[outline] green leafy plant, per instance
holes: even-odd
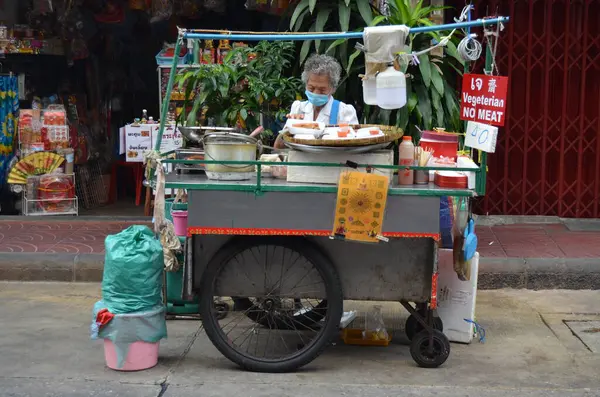
[[[396,125],[414,134],[416,126],[425,129],[440,127],[455,131],[462,131],[462,125],[459,119],[459,103],[454,83],[463,66],[463,62],[459,56],[454,42],[450,40],[445,48],[445,56],[438,56],[431,52],[425,53],[418,56],[417,60],[408,62],[406,56],[401,56],[400,69],[409,76],[407,80],[407,91],[408,101],[407,106],[394,112],[384,111],[380,109],[369,109],[368,118],[379,118],[395,120]],[[378,24],[406,25],[411,28],[419,26],[429,26],[433,25],[430,19],[431,14],[449,7],[424,6],[423,0],[419,0],[413,5],[411,0],[393,0],[389,3],[389,16],[378,16]],[[407,54],[419,52],[442,40],[442,35],[438,32],[410,34]]]
[[[373,20],[373,12],[369,0],[322,0],[318,1],[318,6],[316,0],[300,0],[294,8],[290,21],[290,29],[294,31],[325,32],[323,31],[340,31],[344,32],[354,30],[371,24]],[[331,51],[338,47],[336,54],[343,55],[343,61],[347,61],[348,40],[341,39],[332,43],[319,40],[308,40],[303,43],[300,52],[300,63],[303,63],[307,57],[313,45],[316,52]]]
[[[378,22],[377,11],[372,9],[369,0],[300,0],[291,11],[289,29],[298,32],[337,32],[361,31],[364,27]],[[303,63],[311,52],[326,53],[339,60],[346,73],[343,77],[336,93],[337,97],[349,103],[353,102],[350,98],[359,97],[361,93],[360,82],[356,76],[361,69],[360,61],[351,69],[349,64],[357,56],[350,56],[354,45],[359,40],[351,40],[341,39],[339,40],[308,40],[303,42],[299,50],[298,57],[299,64]]]
[[[268,120],[281,120],[303,89],[300,79],[290,76],[289,70],[295,53],[293,42],[260,42],[253,47],[240,47],[232,49],[225,58],[223,64],[201,65],[197,68],[187,69],[176,77],[176,86],[185,88],[184,112],[179,117],[179,123],[189,126],[207,123],[209,119],[213,119],[215,124],[221,126],[233,126],[238,125],[251,131],[261,124],[261,115]]]

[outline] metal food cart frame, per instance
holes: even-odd
[[[410,352],[417,364],[423,367],[437,367],[445,362],[450,352],[449,342],[441,331],[444,324],[433,314],[437,304],[437,256],[439,235],[439,198],[445,196],[472,198],[485,193],[486,169],[486,154],[482,153],[479,168],[454,168],[476,174],[476,189],[441,189],[433,185],[403,187],[389,186],[383,233],[390,242],[369,245],[331,239],[337,185],[294,183],[263,178],[262,167],[283,164],[253,161],[172,160],[173,152],[162,153],[160,163],[251,165],[256,166],[256,177],[248,181],[216,181],[200,175],[171,173],[165,176],[165,188],[188,190],[188,236],[185,246],[184,282],[182,297],[188,300],[200,296],[200,312],[206,332],[213,343],[227,358],[248,370],[264,372],[288,372],[307,364],[319,355],[337,333],[345,299],[399,301],[410,314],[406,324],[407,336],[412,339]],[[265,357],[270,344],[267,336],[263,358],[244,350],[222,329],[223,315],[215,311],[214,296],[232,297],[234,312],[254,324],[242,343],[257,334],[256,351],[261,328],[272,330],[294,330],[301,340],[289,354],[276,357]],[[362,38],[362,33],[251,34],[219,33],[180,29],[175,51],[176,55],[184,39],[287,40]],[[411,33],[448,30],[498,24],[509,21],[507,16],[443,25],[412,28]],[[318,290],[307,292],[292,290],[276,297],[273,292],[295,277],[303,281],[310,274],[309,281],[322,280]],[[429,167],[365,164],[352,165],[369,169],[409,169],[427,171],[442,169]],[[168,109],[166,100],[162,105],[159,133],[155,148],[159,152]],[[344,167],[348,164],[287,162],[285,166]],[[303,311],[297,311],[296,302],[308,298],[320,300],[317,305]],[[168,99],[173,86],[178,63],[174,57],[166,93]],[[303,270],[312,266],[302,278],[287,272],[297,267]],[[271,275],[276,279],[274,264],[282,266],[280,280],[271,281]],[[316,338],[306,343],[302,336],[303,331],[314,333]],[[284,296],[294,304],[292,308],[283,308]],[[303,263],[286,265],[293,258],[303,258]],[[273,213],[282,208],[281,203],[286,203],[286,211]],[[224,274],[228,278],[216,280]],[[289,348],[282,335],[281,340]]]

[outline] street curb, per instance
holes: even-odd
[[[600,289],[600,258],[497,258],[489,257],[480,259],[478,281],[478,289],[494,289],[509,288],[538,290],[539,289]],[[104,254],[73,254],[61,253],[57,254],[37,253],[1,253],[0,258],[0,280],[19,281],[53,281],[86,282],[101,282],[104,264]]]
[[[38,253],[0,253],[0,280],[17,281],[75,281],[79,282],[94,281],[98,282],[102,280],[103,269],[104,265],[104,254]]]

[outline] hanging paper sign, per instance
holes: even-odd
[[[125,127],[125,152],[126,162],[143,162],[143,153],[151,149],[152,140],[151,133],[152,126],[147,124],[142,125],[129,125]]]
[[[181,148],[183,143],[183,138],[181,133],[178,128],[173,125],[166,125],[162,136],[161,143],[160,152],[162,153],[170,151]],[[152,132],[152,148],[154,148],[159,135],[160,125],[155,125]]]
[[[461,101],[460,118],[463,120],[480,122],[480,123],[499,126],[504,126],[506,115],[506,108],[508,84],[508,77],[500,76],[492,76],[473,74],[464,74],[463,79]]]
[[[493,126],[471,121],[467,123],[465,142],[465,146],[466,146],[484,151],[488,153],[494,153],[496,148],[498,129],[498,127]]]
[[[339,182],[333,231],[335,237],[364,242],[377,242],[381,239],[383,222],[389,183],[389,179],[385,176],[354,171],[346,171],[341,173]]]

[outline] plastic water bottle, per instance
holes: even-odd
[[[400,166],[398,174],[399,182],[400,185],[412,185],[414,181],[414,171],[411,169],[403,169],[402,166],[414,166],[415,147],[410,136],[404,136],[402,142],[399,146],[399,164]]]

